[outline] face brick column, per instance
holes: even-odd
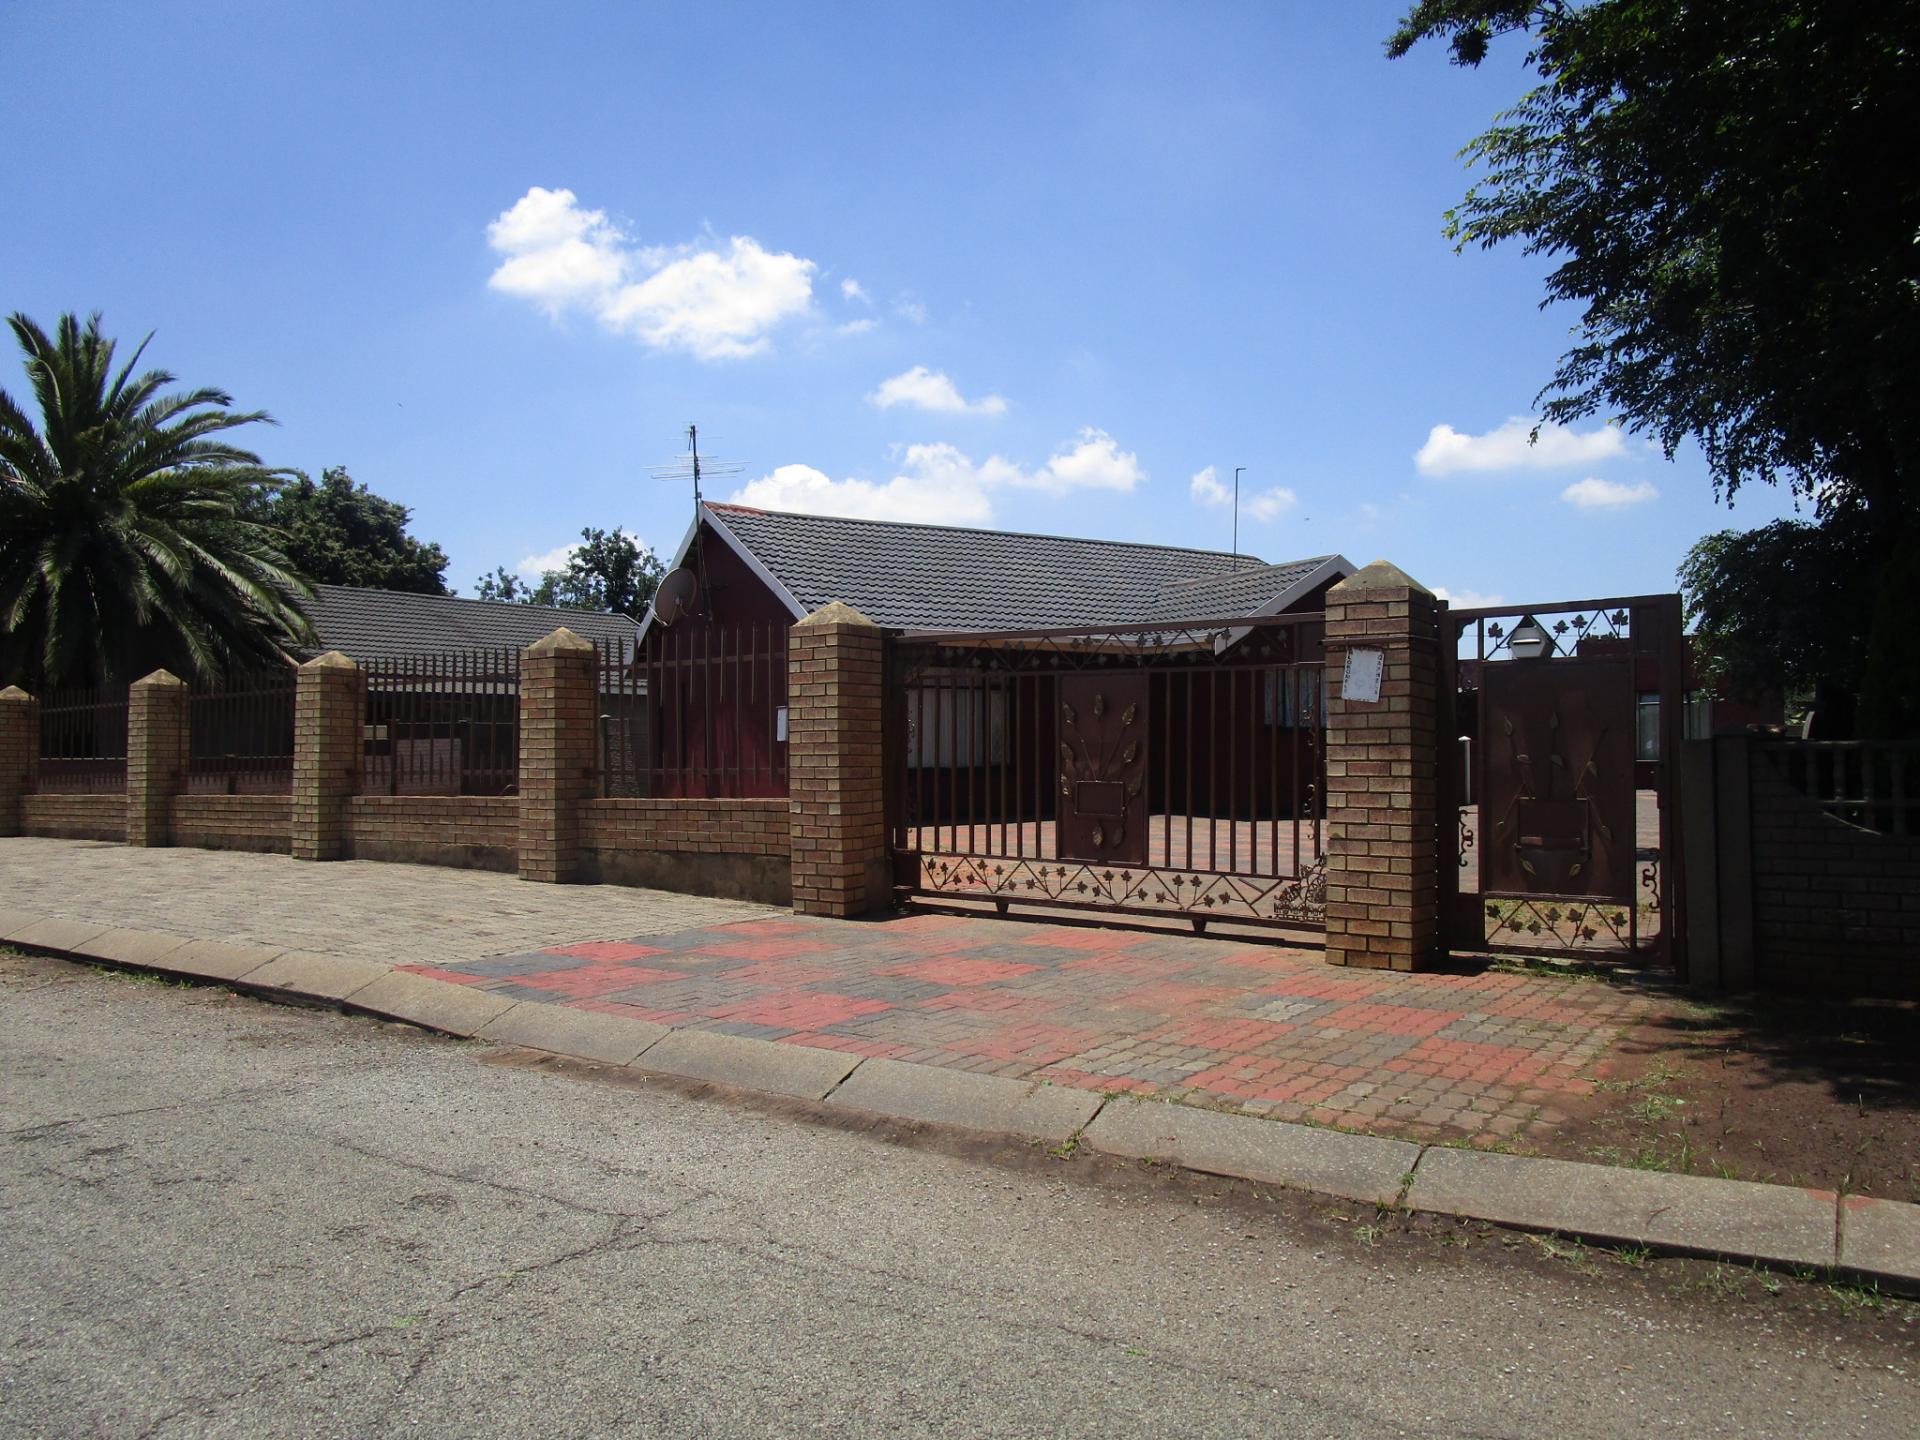
[[[579,878],[582,806],[594,791],[596,757],[598,658],[593,644],[563,626],[523,651],[520,688],[518,786],[519,797],[518,872],[521,879],[561,884]]]
[[[1437,605],[1431,593],[1391,564],[1376,562],[1329,590],[1325,607],[1328,672],[1326,957],[1329,963],[1410,971],[1434,958],[1438,939],[1437,800],[1435,768],[1439,696]],[[1378,701],[1349,700],[1341,693],[1347,652],[1361,648],[1380,651],[1384,661]]]
[[[295,747],[291,802],[291,853],[296,860],[335,860],[345,852],[348,805],[358,786],[364,718],[359,669],[347,656],[332,650],[300,666],[296,678]]]
[[[129,690],[126,774],[126,844],[149,847],[169,845],[172,801],[185,787],[188,756],[187,685],[163,668],[133,683]]]
[[[9,686],[0,691],[0,837],[21,834],[21,797],[34,790],[39,740],[39,702],[17,686]]]
[[[791,629],[789,669],[790,818],[793,905],[799,913],[848,917],[886,906],[890,895],[884,798],[883,727],[883,636],[878,627],[852,607],[836,601],[797,623]]]

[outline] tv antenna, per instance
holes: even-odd
[[[703,458],[698,449],[698,426],[690,423],[686,430],[686,452],[682,458],[652,471],[654,480],[691,484],[693,504],[692,568],[678,567],[663,580],[661,590],[656,593],[655,610],[665,623],[694,610],[710,619],[711,611],[701,532],[703,479],[731,477],[744,471],[744,465],[736,462]]]
[[[1235,468],[1234,475],[1232,541],[1233,555],[1237,563],[1238,557],[1238,513],[1240,490],[1240,477],[1247,467],[1241,466]]]

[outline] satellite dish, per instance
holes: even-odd
[[[699,581],[694,571],[685,567],[677,567],[663,578],[654,598],[653,607],[656,619],[663,625],[669,626],[693,607],[699,596]]]

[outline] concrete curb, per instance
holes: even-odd
[[[1920,1297],[1920,1205],[1812,1190],[1427,1145],[1094,1092],[643,1022],[538,1002],[522,1002],[372,962],[140,932],[0,910],[0,943],[58,957],[178,975],[276,999],[320,1002],[457,1036],[520,1045],[557,1055],[806,1100],[892,1119],[947,1125],[1177,1166],[1279,1188],[1667,1252],[1814,1269]]]

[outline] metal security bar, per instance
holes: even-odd
[[[125,686],[51,690],[42,696],[40,707],[40,734],[36,788],[45,793],[107,793],[125,790],[127,762],[128,694]]]
[[[411,655],[366,661],[362,666],[365,701],[360,789],[363,794],[408,795],[509,795],[517,793],[518,733],[521,651],[513,646],[444,653]]]
[[[235,794],[276,794],[290,791],[293,765],[296,672],[290,665],[264,671],[235,674],[212,686],[195,685],[188,695],[189,749],[187,788],[190,793]]]
[[[1324,923],[1324,616],[1316,614],[1088,629],[900,636],[889,646],[889,799],[897,886],[908,893],[1181,916],[1202,927],[1211,920],[1313,927]]]
[[[598,662],[597,736],[601,795],[609,797],[635,797],[650,794],[647,688],[636,660],[637,652],[634,642],[608,637],[597,642]]]
[[[1762,741],[1764,751],[1773,757],[1790,783],[1826,813],[1857,828],[1889,835],[1920,835],[1920,743],[1902,742]]]
[[[671,627],[656,627],[648,636],[634,677],[646,698],[646,764],[642,773],[648,794],[666,797],[703,798],[781,797],[788,794],[787,693],[788,633],[786,625],[684,623]]]

